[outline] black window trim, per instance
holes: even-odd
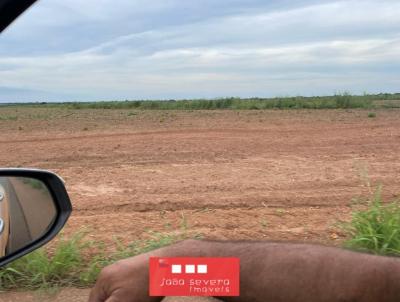
[[[20,15],[26,10],[34,3],[37,1],[35,0],[0,0],[0,33]]]

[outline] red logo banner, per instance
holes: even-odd
[[[149,278],[149,282],[150,296],[239,296],[239,277],[240,265],[239,258],[168,258],[150,257]]]

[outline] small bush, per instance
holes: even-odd
[[[368,112],[368,117],[371,118],[375,118],[376,117],[376,113],[372,112],[370,112],[369,114]]]
[[[347,247],[358,250],[368,251],[376,254],[389,255],[400,255],[400,206],[398,202],[394,201],[386,204],[382,202],[380,187],[376,192],[372,201],[369,202],[367,209],[354,212],[351,221],[345,228],[350,238],[345,244]]]
[[[352,96],[348,93],[343,93],[345,94],[335,95],[335,97],[336,107],[346,109],[351,107]]]

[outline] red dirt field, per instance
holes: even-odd
[[[368,118],[368,110],[222,111],[153,111],[38,109],[18,108],[0,108],[0,167],[33,167],[53,170],[64,178],[73,203],[74,211],[65,229],[67,235],[87,227],[91,239],[105,241],[112,249],[114,236],[126,242],[152,237],[152,231],[167,234],[201,235],[206,238],[231,239],[293,240],[339,245],[345,237],[337,223],[350,218],[351,211],[370,195],[378,184],[382,184],[385,200],[396,199],[400,190],[400,122],[398,110],[376,110],[377,118]],[[36,293],[7,293],[1,295],[1,301],[86,301],[89,290],[65,289],[55,296],[41,296]]]
[[[151,237],[151,231],[170,234],[183,233],[217,239],[259,239],[309,241],[338,245],[344,237],[336,222],[348,219],[353,205],[369,195],[377,184],[382,183],[385,198],[394,199],[400,191],[400,122],[398,110],[376,110],[377,118],[368,118],[368,111],[358,110],[179,111],[85,110],[14,108],[0,108],[0,167],[33,167],[53,170],[64,178],[75,210],[65,230],[67,234],[89,227],[91,239],[111,242],[114,235],[126,242]]]

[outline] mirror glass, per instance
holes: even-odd
[[[56,217],[57,212],[52,197],[46,186],[39,180],[31,178],[21,177],[0,177],[0,258],[11,254],[25,247],[29,244],[38,239],[51,227]]]

